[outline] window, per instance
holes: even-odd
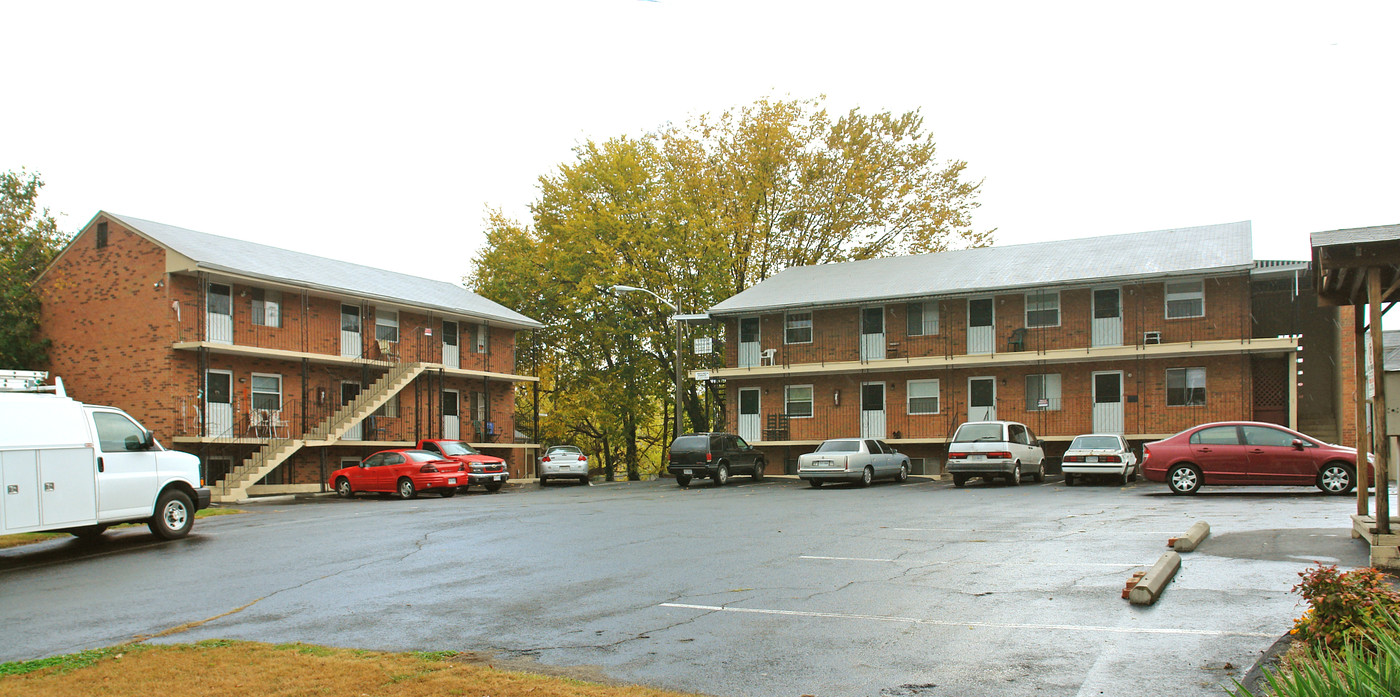
[[[99,436],[99,440],[102,450],[108,452],[133,451],[141,450],[144,439],[144,431],[131,420],[120,414],[108,412],[93,412],[93,421]]]
[[[474,343],[474,353],[487,353],[489,342],[489,327],[485,324],[480,324],[476,326],[476,339]]]
[[[1206,404],[1206,374],[1204,368],[1175,368],[1166,370],[1167,406],[1202,406]]]
[[[1291,448],[1295,439],[1301,441],[1305,447],[1316,447],[1307,441],[1287,432],[1272,428],[1257,426],[1242,426],[1245,443],[1249,445]]]
[[[473,420],[484,422],[488,420],[488,402],[486,392],[471,392],[471,412]]]
[[[108,222],[98,222],[95,235],[96,248],[101,249],[106,247],[108,243]]]
[[[811,417],[813,413],[813,387],[809,385],[785,386],[785,413],[790,417]]]
[[[376,340],[395,342],[399,341],[399,334],[398,315],[397,311],[386,310],[381,308],[376,308],[375,316],[376,334]]]
[[[1165,286],[1166,308],[1166,315],[1167,319],[1200,317],[1204,317],[1204,284],[1202,280],[1166,282]]]
[[[1030,441],[1027,430],[1024,426],[1017,424],[1010,424],[1008,427],[1010,442],[1025,445],[1029,445]]]
[[[1026,327],[1030,328],[1039,327],[1056,327],[1060,325],[1059,302],[1059,292],[1049,293],[1041,292],[1027,294],[1025,298],[1026,306]]]
[[[913,415],[920,414],[939,414],[939,404],[940,384],[938,379],[932,380],[912,380],[907,382],[907,414]]]
[[[281,382],[281,376],[273,374],[260,374],[254,373],[251,377],[251,409],[260,410],[279,411],[282,405]]]
[[[375,411],[374,415],[378,417],[389,418],[397,418],[399,415],[399,407],[398,394],[396,393],[390,397],[386,403]]]
[[[252,324],[271,327],[280,327],[280,292],[273,290],[253,289],[252,294]]]
[[[789,344],[812,343],[812,312],[801,312],[799,313],[787,313],[785,323],[785,343]]]
[[[1061,410],[1061,376],[1057,374],[1026,375],[1026,411]]]
[[[1222,445],[1238,445],[1239,441],[1236,426],[1224,426],[1203,429],[1193,434],[1188,441],[1193,444]]]
[[[939,331],[939,304],[935,301],[918,303],[909,303],[906,308],[907,326],[907,336],[915,336],[936,335]]]

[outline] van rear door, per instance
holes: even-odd
[[[151,516],[157,485],[156,451],[146,448],[146,430],[124,413],[116,410],[89,410],[92,425],[98,441],[98,517],[100,521],[127,518],[142,518]]]

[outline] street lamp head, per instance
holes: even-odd
[[[606,289],[610,292],[629,292],[642,290],[641,288],[624,285],[614,285]]]

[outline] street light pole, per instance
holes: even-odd
[[[681,419],[682,405],[681,325],[682,317],[678,305],[669,301],[652,291],[642,288],[623,285],[614,285],[607,289],[610,293],[621,293],[639,291],[649,294],[673,310],[672,320],[675,325],[674,376],[674,406],[675,410],[674,431],[674,437],[679,437],[682,433]]]

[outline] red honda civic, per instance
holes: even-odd
[[[1332,445],[1275,424],[1251,422],[1218,422],[1195,426],[1166,439],[1145,444],[1143,448],[1142,471],[1147,480],[1166,483],[1174,494],[1195,494],[1202,485],[1264,485],[1315,486],[1328,494],[1345,495],[1356,487],[1356,452],[1354,448]]]
[[[336,470],[328,478],[330,486],[343,498],[349,498],[358,492],[397,493],[401,499],[414,499],[420,491],[431,491],[445,498],[454,496],[458,486],[464,485],[468,479],[461,464],[430,452],[413,449],[393,449],[374,453],[357,465]]]

